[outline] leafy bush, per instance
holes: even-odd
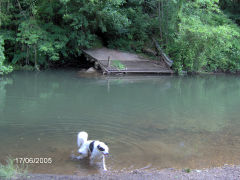
[[[168,46],[168,51],[174,60],[174,68],[178,71],[185,70],[191,72],[202,71],[200,70],[209,71],[234,71],[240,69],[240,32],[238,27],[221,12],[216,3],[210,1],[204,0],[206,1],[198,1],[195,3],[190,2],[185,4],[180,21],[179,26],[179,31],[176,37],[170,46]]]
[[[120,62],[122,61],[116,60],[112,60],[112,67],[113,65],[116,69],[117,67],[117,70],[125,70],[126,69],[125,65]]]

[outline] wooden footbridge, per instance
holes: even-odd
[[[154,73],[167,74],[171,74],[174,72],[170,69],[171,63],[170,61],[170,65],[167,61],[162,60],[158,61],[150,60],[135,54],[111,49],[103,48],[97,48],[99,49],[95,49],[83,50],[83,51],[87,59],[87,60],[95,62],[95,68],[100,67],[103,73],[109,74],[114,73]]]

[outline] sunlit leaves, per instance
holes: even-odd
[[[215,13],[220,11],[219,7],[217,12],[215,9],[216,8],[215,4],[210,4],[213,6],[208,6],[204,9],[198,8],[192,3],[185,4],[184,14],[181,18],[181,22],[179,25],[179,32],[177,38],[175,38],[174,43],[169,48],[171,53],[174,58],[175,62],[175,69],[181,70],[194,71],[199,71],[203,70],[212,71],[229,71],[238,70],[240,67],[240,59],[238,55],[240,51],[240,33],[239,28],[235,25],[222,13]],[[208,5],[214,1],[197,1],[197,3],[208,3]]]

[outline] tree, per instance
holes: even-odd
[[[1,27],[0,31],[4,44],[4,52],[5,62],[22,66],[26,65],[35,67],[35,69],[47,67],[57,61],[60,63],[79,58],[83,49],[94,47],[105,46],[142,53],[142,49],[151,46],[153,37],[158,41],[161,47],[174,61],[174,70],[179,72],[183,70],[191,72],[200,71],[239,71],[239,27],[236,23],[240,24],[239,16],[240,12],[239,7],[240,7],[239,0],[195,0],[191,1],[181,0],[71,0],[41,0],[37,1],[27,0],[1,0],[0,5],[0,23]]]
[[[218,5],[218,1],[196,1],[195,3],[191,2],[185,3],[183,9],[183,14],[180,19],[179,27],[179,31],[172,44],[169,46],[168,51],[171,55],[175,61],[174,68],[180,70],[178,71],[184,70],[192,72],[201,71],[235,71],[240,69],[240,61],[239,57],[240,51],[240,43],[238,39],[240,39],[240,34],[239,27],[230,20],[223,14]]]

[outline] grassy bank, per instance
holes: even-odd
[[[14,160],[10,158],[8,158],[5,165],[1,164],[0,165],[0,179],[16,179],[14,178],[25,176],[27,173],[27,168],[23,166],[21,166],[14,164]]]

